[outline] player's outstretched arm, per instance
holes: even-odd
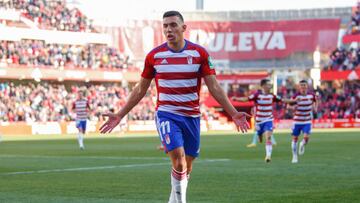
[[[151,83],[151,79],[148,79],[141,77],[140,81],[133,90],[130,94],[126,103],[122,109],[117,113],[107,113],[102,115],[109,118],[108,119],[100,128],[100,133],[109,133],[119,124],[121,120],[134,106],[138,104],[138,103],[145,95]]]
[[[238,97],[235,96],[231,97],[232,100],[242,102],[248,102],[249,101],[248,97]]]
[[[298,101],[295,99],[291,99],[293,98],[287,99],[288,98],[284,98],[280,100],[284,103],[290,104],[294,104]]]
[[[250,128],[249,124],[246,119],[247,117],[251,117],[252,116],[244,112],[238,112],[230,102],[227,96],[217,81],[214,75],[209,75],[204,77],[205,82],[211,94],[216,100],[225,110],[232,118],[236,126],[238,131],[245,132]]]

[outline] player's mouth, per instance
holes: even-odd
[[[175,39],[175,36],[171,34],[167,34],[167,38],[170,42],[171,41]]]

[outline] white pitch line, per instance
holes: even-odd
[[[73,168],[57,169],[40,170],[34,171],[20,171],[16,172],[0,173],[0,175],[4,176],[9,175],[15,175],[34,174],[50,173],[63,172],[68,172],[81,171],[100,170],[108,169],[123,168],[143,167],[149,166],[153,166],[170,165],[169,161],[168,163],[155,163],[139,164],[119,165],[106,166],[88,167]],[[210,159],[206,160],[200,160],[195,163],[206,163],[211,162],[209,163],[216,162],[222,162],[231,161],[228,159]]]
[[[48,159],[46,158],[52,159],[50,158],[65,159],[101,159],[120,160],[168,160],[168,158],[166,157],[124,157],[118,156],[120,157],[101,156],[51,156],[33,155],[29,155],[31,156],[25,155],[10,155],[2,154],[4,155],[0,155],[0,158],[41,158]]]
[[[59,159],[100,159],[105,160],[103,159],[116,160],[169,160],[169,158],[167,157],[124,157],[118,156],[120,157],[102,156],[53,156],[33,155],[14,155],[2,154],[1,156],[0,154],[0,158],[39,158],[50,159],[54,158]],[[224,160],[228,161],[231,159],[227,159],[221,158],[219,159],[202,159],[199,161],[209,161],[207,162],[216,161],[222,161]]]

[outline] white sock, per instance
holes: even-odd
[[[78,139],[79,147],[82,148],[84,147],[83,140],[83,134],[82,133],[78,133]]]
[[[291,145],[292,151],[293,156],[297,156],[297,142],[293,141],[292,141]]]
[[[266,147],[266,155],[267,157],[271,157],[272,151],[272,145],[271,140],[270,142],[266,142],[265,149]]]
[[[179,172],[174,169],[172,169],[171,177],[171,181],[172,189],[169,200],[169,203],[186,203],[186,191],[188,182],[187,175],[187,171]]]

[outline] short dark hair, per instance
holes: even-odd
[[[301,84],[307,84],[309,83],[305,80],[302,80],[298,83]]]
[[[271,81],[268,79],[262,79],[260,83],[261,86],[265,85]]]
[[[163,18],[175,16],[179,17],[182,22],[184,22],[184,19],[181,13],[177,11],[168,11],[163,14]]]

